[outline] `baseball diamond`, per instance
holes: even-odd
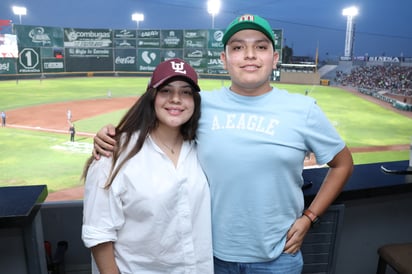
[[[129,97],[125,98],[111,98],[88,100],[64,102],[17,109],[8,111],[8,127],[23,128],[28,129],[62,133],[67,134],[67,121],[62,118],[64,113],[69,109],[75,114],[73,120],[82,120],[97,115],[128,108],[135,102],[136,97]],[[48,194],[47,201],[75,200],[83,198],[83,186],[62,190]],[[380,100],[371,96],[365,95],[355,90],[344,87],[347,91],[388,109],[406,116],[412,119],[412,112],[401,111],[395,108],[389,103]],[[406,150],[410,147],[408,143],[403,145],[379,146],[359,147],[351,148],[352,153],[361,152],[383,151],[394,150]],[[305,166],[311,166],[316,165],[314,156],[311,154],[305,162]],[[93,136],[96,133],[82,132],[75,133],[80,136]]]

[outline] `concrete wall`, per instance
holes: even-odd
[[[311,72],[295,72],[283,71],[283,69],[280,73],[280,82],[283,83],[300,84],[319,85],[320,83],[320,74],[316,72],[317,73]]]
[[[391,195],[378,198],[372,198],[345,202],[345,213],[341,238],[338,250],[337,257],[336,274],[361,274],[376,273],[378,258],[377,250],[379,246],[389,243],[408,242],[412,242],[412,193],[404,193],[406,194]],[[386,274],[395,273],[389,267]]]
[[[63,202],[48,202],[44,203],[40,211],[42,220],[43,232],[43,237],[45,241],[50,241],[52,245],[52,251],[55,252],[58,242],[63,240],[68,242],[68,249],[65,255],[65,266],[66,274],[74,273],[79,274],[86,274],[91,273],[90,266],[91,259],[90,250],[85,247],[81,238],[81,233],[83,213],[83,201],[73,201]]]
[[[375,273],[378,261],[377,248],[382,245],[387,243],[412,241],[412,192],[403,194],[357,200],[345,202],[345,208],[342,232],[337,251],[336,274],[356,274]],[[44,234],[44,239],[52,242],[54,248],[59,240],[68,240],[69,248],[66,254],[66,273],[89,273],[90,253],[83,245],[81,238],[82,210],[82,200],[73,202],[61,202],[45,203],[41,210]],[[393,272],[388,270],[388,274]]]

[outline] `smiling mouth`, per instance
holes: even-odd
[[[183,111],[182,109],[170,108],[166,108],[167,112],[171,114],[176,115],[182,113]]]
[[[255,70],[259,68],[260,68],[260,66],[252,64],[247,64],[240,67],[243,69],[250,69]]]

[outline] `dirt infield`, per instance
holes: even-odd
[[[7,126],[11,127],[63,133],[68,134],[69,124],[67,120],[67,110],[71,109],[72,115],[72,121],[74,122],[94,116],[119,110],[128,108],[136,101],[137,97],[131,97],[127,98],[110,98],[78,101],[74,101],[36,106],[19,109],[11,110],[7,112]],[[83,198],[83,187],[81,186],[76,188],[63,190],[56,192],[50,193],[45,201],[75,200]],[[400,150],[408,150],[409,144],[404,145],[388,146],[376,146],[356,148],[351,149],[352,152],[366,152],[377,151]],[[401,111],[394,108],[389,104],[372,97],[364,95],[356,91],[347,90],[365,99],[406,116],[412,119],[412,112]],[[306,166],[315,165],[314,157],[312,155],[305,163]],[[95,133],[77,132],[78,135],[94,136]]]
[[[7,126],[12,127],[18,127],[31,129],[66,133],[68,132],[69,124],[67,120],[67,110],[70,110],[72,114],[72,122],[88,118],[110,112],[131,107],[137,98],[135,97],[129,97],[125,98],[114,98],[74,101],[42,105],[18,109],[7,111]],[[75,134],[83,134],[79,132]]]

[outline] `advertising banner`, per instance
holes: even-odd
[[[165,50],[161,50],[161,61],[164,61],[170,59],[177,58],[184,59],[183,53],[183,49],[163,49]]]
[[[224,32],[224,30],[222,29],[220,30],[209,30],[208,41],[208,48],[211,49],[218,49],[223,50],[223,46],[222,40]]]
[[[208,43],[208,32],[205,30],[185,30],[184,33],[184,47],[187,48],[206,48]]]
[[[41,68],[41,59],[40,48],[32,48],[26,47],[24,48],[19,48],[19,55],[17,67],[18,69],[18,73],[42,73]]]
[[[161,54],[159,49],[138,49],[137,51],[138,55],[137,62],[137,69],[138,71],[147,72],[152,72],[161,61]]]
[[[112,30],[108,29],[86,29],[68,28],[64,28],[64,47],[86,48],[93,47],[95,48],[100,47],[112,47]]]
[[[121,30],[113,30],[113,38],[116,39],[135,39],[137,38],[137,34],[135,30],[131,30],[123,29]]]
[[[161,30],[160,33],[161,34],[160,39],[160,47],[163,48],[183,48],[183,30]]]
[[[208,69],[206,73],[213,74],[225,74],[228,72],[227,71],[223,69],[223,63],[220,58],[220,56],[223,50],[223,48],[212,48],[207,50],[207,56],[208,60],[207,65],[207,69]]]
[[[207,58],[185,58],[185,62],[186,61],[197,71],[195,72],[201,73],[205,73],[207,70]]]
[[[115,54],[114,61],[115,71],[136,71],[137,67],[137,55],[136,57],[137,52],[136,49],[117,49],[115,50]]]
[[[173,58],[180,58],[189,62],[199,73],[218,74],[227,74],[220,59],[223,48],[222,38],[224,33],[224,29],[193,29],[185,30],[171,29],[163,30],[149,29],[145,30],[121,29],[114,29],[61,28],[37,26],[15,25],[13,29],[17,35],[13,36],[0,35],[0,57],[19,57],[14,67],[15,73],[71,72],[116,71],[127,71],[150,72],[162,61]],[[283,30],[274,28],[275,44],[275,50],[279,52],[281,58],[282,52]],[[3,73],[13,71],[8,61],[2,63]]]
[[[0,74],[16,74],[16,59],[14,58],[0,58]]]
[[[184,57],[187,58],[202,58],[207,56],[207,49],[205,48],[185,48],[184,51]]]
[[[119,48],[136,48],[137,44],[136,43],[136,31],[123,29],[125,30],[114,30],[113,35],[113,39],[114,47]]]
[[[113,52],[111,48],[65,48],[65,57],[66,71],[69,72],[106,71],[113,71],[114,67],[113,60]]]
[[[138,32],[137,45],[138,48],[161,48],[160,37],[160,30],[139,30]]]
[[[149,30],[138,30],[138,37],[136,37],[140,40],[141,39],[160,39],[161,32],[159,31],[161,30],[153,30],[147,29]]]
[[[64,59],[60,58],[43,58],[42,61],[43,73],[62,72],[66,71],[65,70],[64,63]]]
[[[113,43],[115,48],[134,48],[134,50],[137,46],[137,40],[135,39],[114,39]]]
[[[106,58],[111,56],[112,49],[108,48],[67,48],[66,51],[66,57],[71,58],[91,58],[89,57],[98,58]]]
[[[137,41],[137,47],[140,48],[159,48],[161,47],[160,38],[139,38]]]
[[[13,25],[14,32],[17,36],[18,42],[19,47],[63,47],[63,28],[40,26],[18,25]]]

